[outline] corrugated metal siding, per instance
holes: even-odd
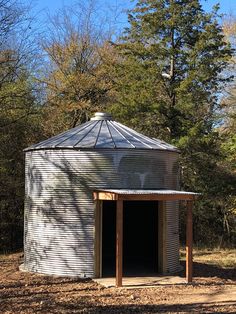
[[[26,190],[25,213],[25,268],[29,270],[43,273],[61,275],[94,277],[94,203],[91,192],[96,189],[158,189],[162,188],[175,189],[178,185],[178,169],[177,165],[178,153],[167,151],[128,149],[113,150],[109,149],[91,150],[55,150],[45,150],[27,151],[26,156]],[[168,233],[169,242],[167,251],[168,261],[168,268],[170,272],[178,266],[178,258],[176,254],[178,235],[171,233],[174,225],[172,207],[173,202],[169,202],[170,206],[168,217],[170,226]]]
[[[167,272],[170,273],[176,272],[180,270],[179,259],[179,210],[178,201],[167,201],[166,204],[167,233],[166,250],[166,264]]]

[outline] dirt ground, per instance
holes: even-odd
[[[90,280],[83,280],[46,276],[21,272],[17,269],[22,262],[22,252],[17,254],[5,255],[0,255],[0,313],[59,313],[137,313],[236,313],[236,271],[235,267],[224,269],[218,266],[197,261],[194,264],[194,284],[190,285],[175,285],[157,286],[154,288],[148,288],[129,290],[123,288],[119,289],[113,288],[105,288],[97,284]]]

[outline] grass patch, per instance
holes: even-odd
[[[193,251],[193,260],[196,262],[212,265],[223,268],[227,269],[228,268],[236,268],[236,249],[207,249],[209,248],[202,249],[194,248]],[[180,258],[181,260],[185,260],[185,249],[181,247],[180,252]]]

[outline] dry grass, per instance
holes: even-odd
[[[236,270],[236,249],[216,249],[218,248],[212,249],[205,248],[203,249],[196,248],[193,250],[194,262],[203,263],[208,265],[212,265],[225,269],[235,268]],[[185,256],[185,250],[182,248],[180,251],[181,260],[184,260]]]

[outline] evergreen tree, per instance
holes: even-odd
[[[183,188],[203,193],[203,197],[196,208],[195,220],[201,223],[202,229],[200,235],[196,240],[206,240],[205,234],[210,227],[217,238],[224,230],[224,220],[227,215],[227,205],[222,206],[226,194],[232,194],[235,177],[223,164],[224,156],[221,149],[221,140],[215,127],[218,122],[218,116],[220,109],[219,95],[223,87],[231,79],[224,71],[233,52],[229,45],[225,42],[221,26],[219,25],[218,6],[214,7],[211,13],[204,12],[199,0],[139,0],[134,9],[129,12],[129,26],[126,30],[124,36],[116,46],[120,56],[120,62],[114,69],[118,102],[113,107],[115,114],[130,125],[149,135],[158,137],[176,144],[182,151],[183,179]],[[207,207],[208,215],[204,214]]]
[[[224,38],[217,20],[217,7],[209,14],[203,11],[198,0],[143,0],[138,2],[136,7],[129,13],[129,21],[130,25],[118,46],[124,61],[118,66],[118,72],[121,82],[118,78],[119,90],[119,100],[123,105],[123,109],[128,116],[127,120],[137,115],[151,112],[159,122],[159,130],[167,130],[170,138],[178,139],[187,134],[193,128],[202,129],[203,133],[212,129],[218,107],[217,97],[222,84],[227,80],[222,73],[232,52],[229,46],[224,42]]]

